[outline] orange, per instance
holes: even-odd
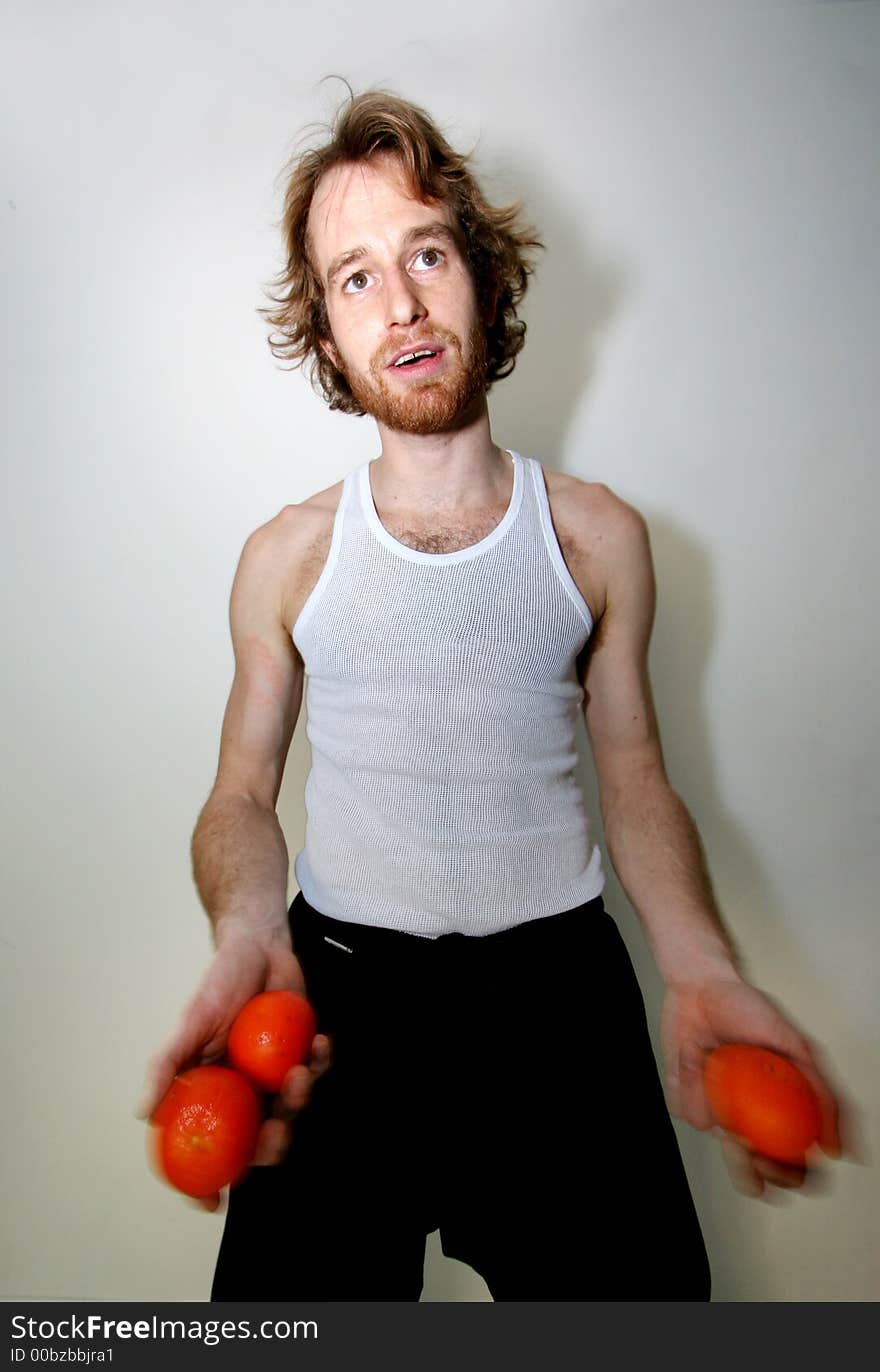
[[[253,1158],[261,1120],[260,1100],[250,1082],[229,1067],[204,1065],[190,1069],[175,1077],[150,1119],[153,1161],[159,1172],[174,1188],[193,1198],[214,1195],[225,1185],[233,1185],[243,1177]]]
[[[709,1106],[717,1122],[727,1131],[745,1140],[753,1151],[780,1162],[805,1168],[807,1149],[818,1140],[821,1130],[821,1110],[815,1091],[804,1073],[788,1058],[753,1043],[722,1044],[708,1055],[704,1069],[704,1085]]]
[[[291,1067],[309,1061],[317,1024],[315,1011],[306,998],[290,990],[276,990],[260,993],[245,1004],[232,1024],[227,1040],[227,1055],[231,1064],[255,1084],[273,1092],[278,1091]]]

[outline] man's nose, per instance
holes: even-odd
[[[385,303],[386,327],[395,324],[407,326],[426,316],[427,310],[409,274],[401,269],[395,269],[386,275],[385,284]]]

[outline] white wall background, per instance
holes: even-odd
[[[880,4],[682,0],[445,1],[444,5],[171,1],[61,4],[8,7],[2,89],[6,109],[2,217],[5,282],[3,813],[3,1247],[3,1298],[206,1299],[223,1220],[192,1209],[151,1176],[133,1110],[146,1058],[174,1022],[211,952],[207,928],[189,872],[189,834],[214,779],[222,714],[233,673],[227,597],[243,541],[254,527],[379,452],[373,422],[330,415],[302,377],[273,361],[257,309],[280,262],[281,168],[305,123],[330,117],[345,88],[321,77],[341,72],[358,90],[381,83],[426,106],[459,147],[479,142],[477,163],[493,196],[524,199],[548,246],[526,303],[529,342],[513,376],[490,397],[494,438],[580,477],[605,481],[644,512],[651,528],[661,598],[651,660],[669,772],[700,824],[721,904],[761,985],[825,1047],[829,1065],[860,1110],[862,1148],[875,1157],[878,1132],[876,586],[880,188]],[[755,1202],[733,1191],[714,1139],[677,1126],[722,1301],[861,1301],[878,1299],[878,1187],[871,1165],[831,1164],[825,1192]],[[292,858],[302,843],[308,751],[302,712],[279,806]],[[467,1267],[444,1259],[430,1239],[424,1299],[486,1300],[487,1289]],[[613,880],[606,896],[634,955],[655,1026],[661,989],[637,921]],[[594,800],[584,733],[584,784]]]

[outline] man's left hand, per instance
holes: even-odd
[[[783,1054],[802,1070],[816,1092],[821,1112],[820,1148],[830,1157],[839,1158],[844,1151],[841,1135],[841,1092],[830,1087],[827,1069],[820,1065],[818,1050],[761,992],[738,978],[715,978],[695,983],[669,983],[661,1012],[660,1037],[666,1069],[666,1093],[670,1113],[700,1130],[712,1129],[722,1144],[726,1164],[735,1188],[748,1195],[761,1196],[767,1183],[784,1188],[802,1187],[809,1170],[780,1163],[751,1151],[745,1142],[721,1129],[710,1112],[702,1077],[707,1054],[723,1043],[750,1042]]]

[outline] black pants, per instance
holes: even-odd
[[[427,1234],[439,1228],[443,1253],[473,1266],[496,1300],[709,1300],[710,1276],[707,1255],[649,1039],[642,996],[624,940],[600,899],[484,938],[454,934],[432,939],[332,919],[312,909],[299,893],[289,910],[292,934],[321,1030],[334,1039],[334,1061],[295,1123],[293,1143],[283,1164],[256,1168],[231,1192],[211,1300],[419,1300]]]

